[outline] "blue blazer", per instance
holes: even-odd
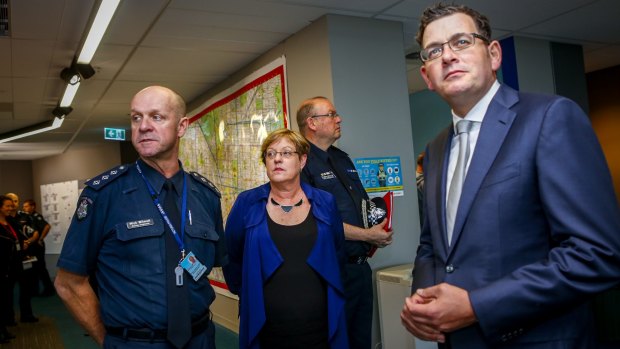
[[[425,221],[415,262],[413,290],[445,282],[466,289],[478,321],[475,325],[453,332],[447,336],[453,348],[589,348],[592,337],[590,312],[586,303],[588,297],[618,284],[620,279],[620,214],[606,161],[587,117],[577,105],[568,99],[555,96],[519,93],[503,85],[495,95],[484,118],[465,181],[455,221],[452,245],[447,246],[445,217],[446,173],[453,131],[452,125],[445,129],[427,146],[425,161]]]
[[[267,224],[266,204],[271,187],[269,183],[241,193],[236,200],[229,214],[225,230],[229,256],[229,272],[226,276],[226,282],[231,292],[240,296],[240,348],[260,348],[258,336],[266,320],[263,291],[264,282],[277,270],[283,260],[270,236]],[[302,183],[302,188],[312,206],[312,213],[317,223],[318,233],[316,243],[307,260],[308,264],[325,280],[327,287],[327,298],[329,341],[331,348],[348,349],[348,342],[344,309],[345,302],[344,293],[340,271],[344,262],[344,234],[343,225],[334,199],[331,194]]]

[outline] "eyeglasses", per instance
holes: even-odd
[[[329,113],[325,114],[319,114],[311,116],[309,117],[312,118],[323,117],[327,117],[331,118],[340,117],[340,115],[335,111],[330,111]]]
[[[490,41],[485,37],[479,34],[475,33],[458,33],[453,36],[447,41],[443,43],[439,44],[432,45],[421,50],[419,54],[422,62],[427,62],[438,58],[442,56],[444,52],[444,45],[447,43],[451,50],[455,52],[463,50],[469,48],[475,44],[475,39],[477,38],[483,41],[488,44]]]
[[[297,151],[288,150],[284,150],[279,152],[274,150],[267,150],[265,153],[265,158],[272,160],[276,158],[279,153],[284,159],[288,159],[292,157],[294,153],[295,154],[299,154],[298,153]]]

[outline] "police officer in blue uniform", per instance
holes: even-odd
[[[36,211],[36,204],[34,200],[30,199],[23,202],[23,212],[29,217],[31,226],[35,231],[39,232],[38,240],[31,246],[37,259],[33,267],[36,274],[35,291],[34,289],[35,294],[39,294],[38,290],[38,281],[41,280],[43,285],[43,290],[40,294],[42,296],[50,296],[55,294],[53,285],[46,266],[45,259],[45,245],[44,240],[51,228],[50,224],[48,223],[40,213]]]
[[[185,104],[180,96],[171,90],[160,86],[152,86],[139,91],[131,102],[132,142],[140,157],[136,163],[117,167],[88,181],[81,195],[58,262],[59,271],[55,283],[58,293],[76,319],[82,324],[97,343],[107,348],[214,348],[214,330],[209,309],[215,295],[207,277],[212,267],[227,265],[219,192],[212,183],[197,173],[186,173],[178,160],[179,141],[190,123],[185,115]],[[98,298],[90,285],[88,278],[93,274],[97,276]]]
[[[23,265],[23,269],[19,274],[18,284],[19,288],[20,322],[34,323],[40,320],[34,316],[32,306],[32,299],[35,293],[37,286],[37,274],[32,262]],[[6,196],[12,199],[14,204],[13,216],[15,221],[18,223],[20,228],[18,232],[21,236],[23,243],[23,253],[22,257],[29,259],[37,254],[36,247],[39,236],[39,232],[33,228],[33,220],[28,214],[18,209],[19,207],[19,197],[13,193],[7,193]]]
[[[371,227],[365,227],[362,215],[362,201],[368,198],[354,165],[347,154],[332,144],[342,136],[340,128],[342,120],[332,103],[326,97],[316,97],[303,101],[297,112],[297,120],[300,131],[312,145],[306,165],[302,171],[302,180],[335,196],[338,208],[343,220],[348,260],[343,273],[346,301],[347,324],[349,336],[349,344],[352,349],[371,349],[373,301],[372,272],[367,260],[371,246],[385,247],[392,242],[392,232],[384,232],[383,227],[387,221]]]

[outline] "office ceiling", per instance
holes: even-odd
[[[414,39],[420,12],[433,1],[424,0],[122,0],[92,63],[97,73],[92,78],[83,82],[72,105],[73,109],[60,129],[0,144],[0,160],[30,160],[62,153],[75,143],[103,141],[103,127],[128,128],[128,107],[131,97],[137,90],[152,84],[161,84],[176,89],[188,102],[193,100],[236,71],[321,16],[329,13],[399,21],[403,23],[404,55],[418,49]],[[53,119],[52,111],[62,96],[65,85],[59,76],[61,70],[69,66],[85,33],[96,0],[9,0],[10,37],[0,37],[0,134]],[[490,16],[495,40],[515,35],[583,45],[586,70],[590,72],[620,64],[620,0],[522,0],[516,1],[466,0],[462,2]],[[417,62],[407,61],[407,72],[410,92],[423,89]]]

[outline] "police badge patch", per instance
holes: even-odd
[[[76,215],[78,220],[81,220],[87,217],[90,207],[91,206],[93,202],[90,198],[86,197],[82,197],[79,202],[78,206],[76,210]]]

